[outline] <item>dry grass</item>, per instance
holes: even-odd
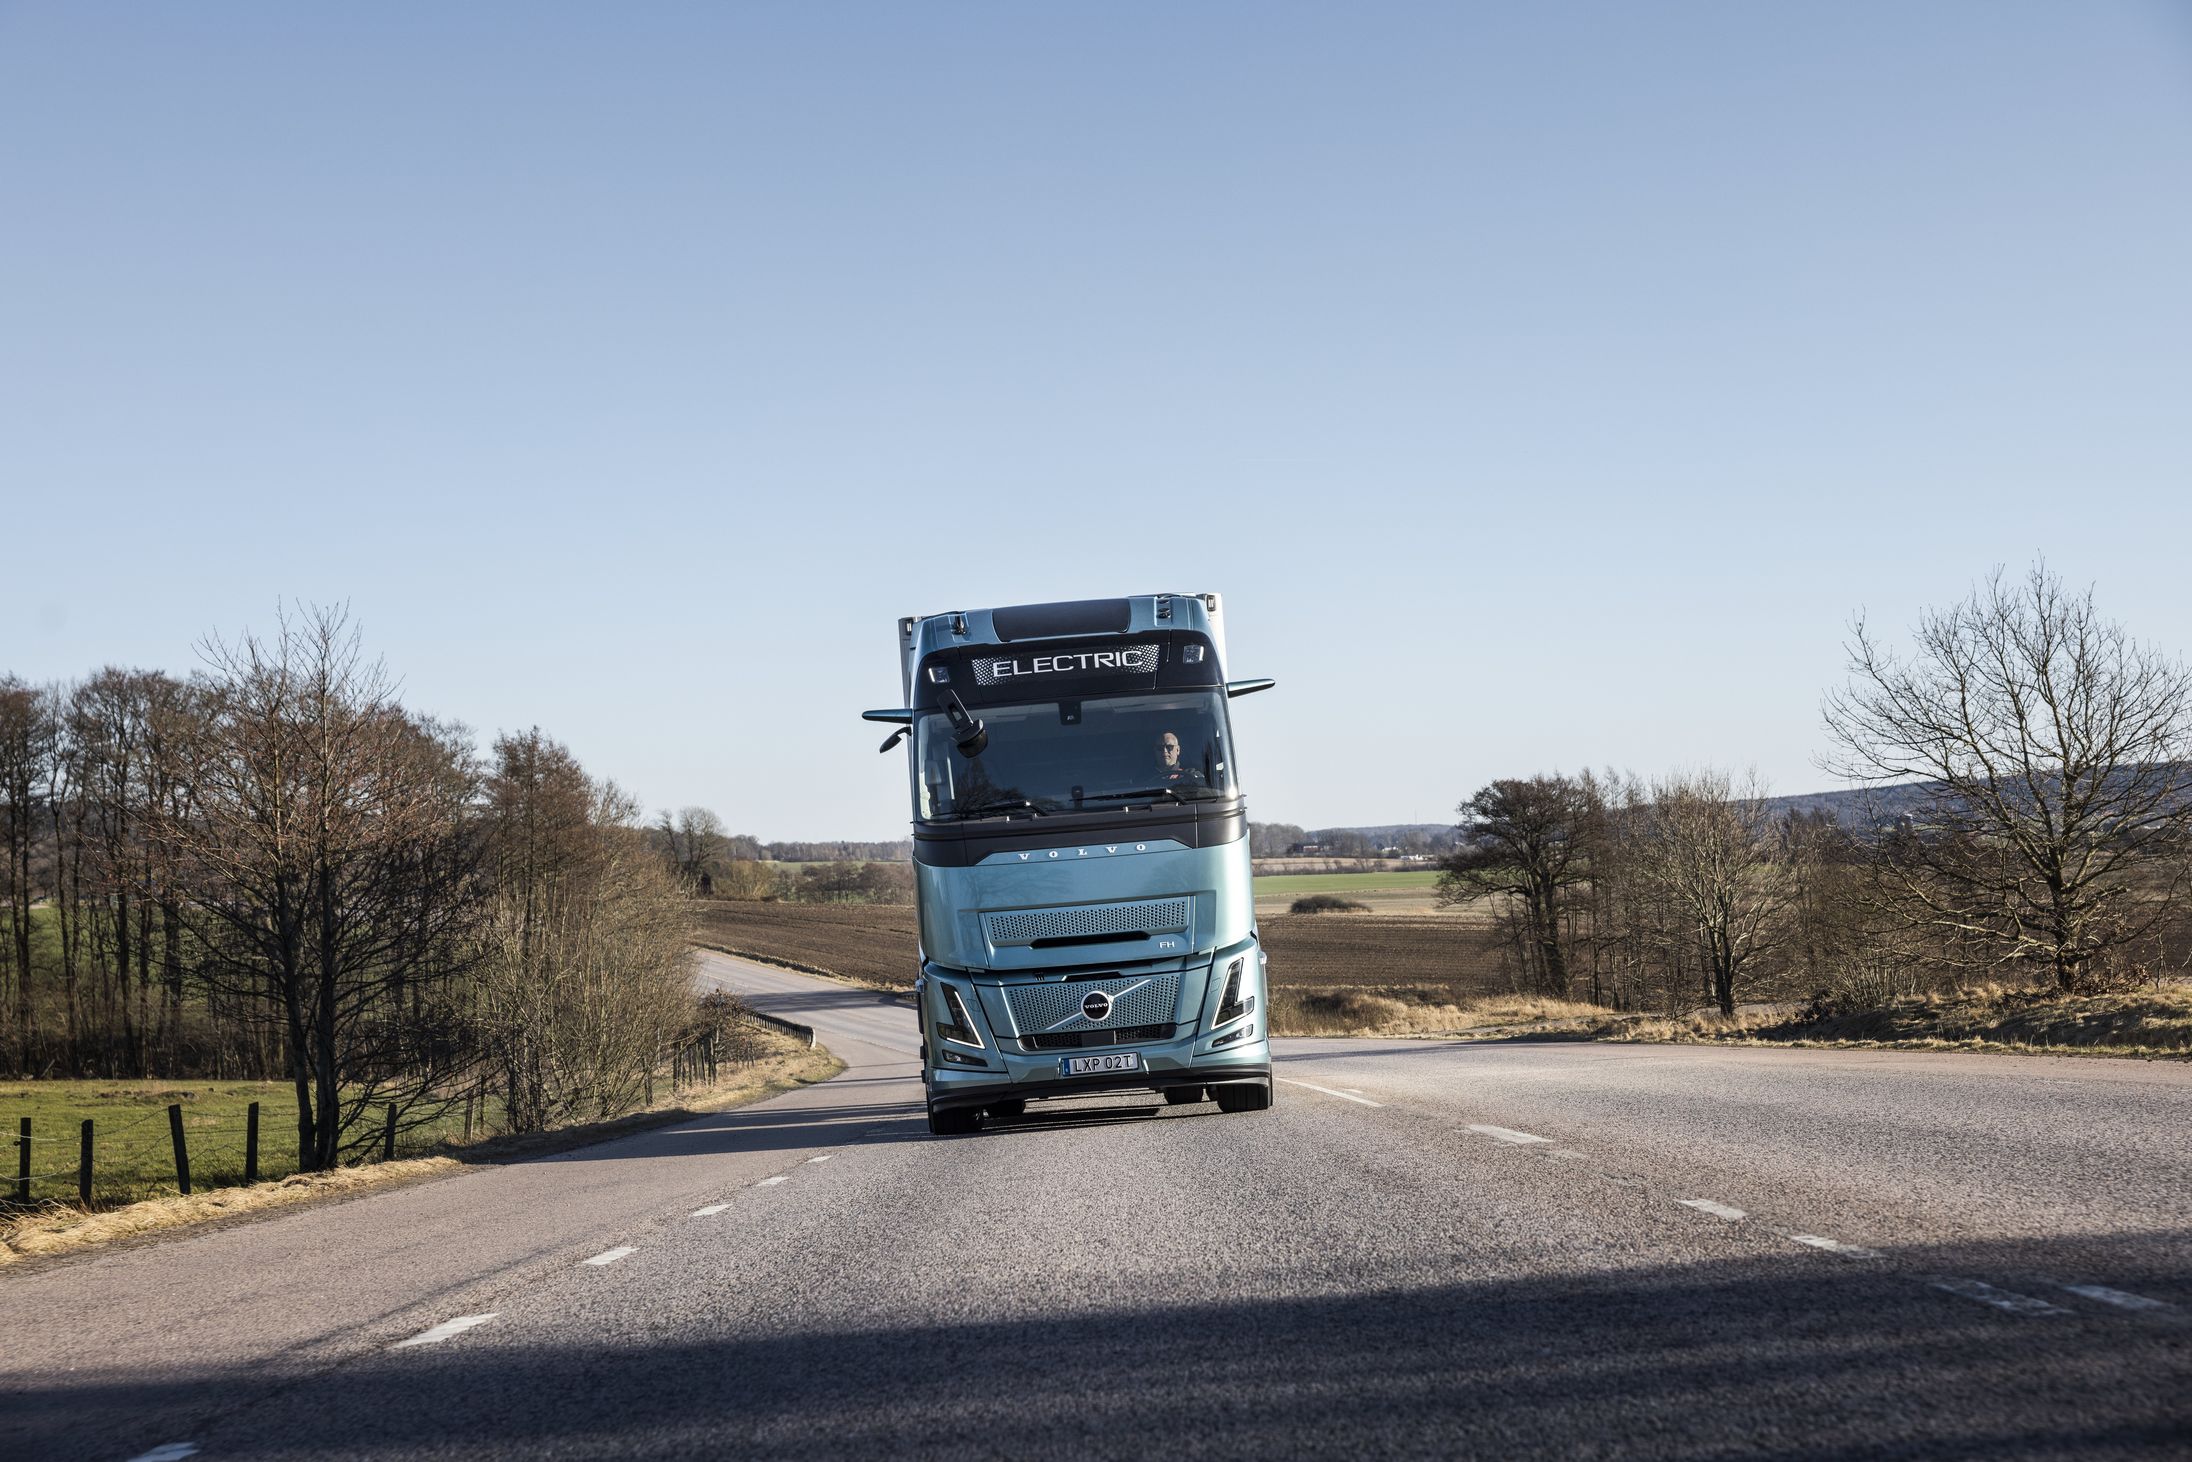
[[[2023,988],[1985,987],[1955,993],[1910,997],[1859,1011],[1753,1009],[1728,1018],[1711,1011],[1672,1017],[1609,1016],[1581,1019],[1556,1032],[1577,1038],[1629,1042],[1722,1043],[1816,1047],[1986,1051],[2027,1054],[2064,1054],[2153,1059],[2192,1059],[2192,989],[2176,986],[2142,992],[2063,997]]]
[[[1272,990],[1271,1030],[1278,1036],[1334,1036],[1473,1035],[1535,1031],[1554,1023],[1578,1024],[1614,1018],[1613,1013],[1589,1004],[1518,995],[1494,995],[1451,1000],[1420,988],[1383,989],[1363,987],[1313,991],[1278,986]]]
[[[587,1145],[643,1129],[750,1103],[792,1088],[830,1078],[844,1066],[825,1050],[809,1049],[793,1037],[770,1032],[770,1053],[707,1090],[688,1090],[654,1108],[611,1121],[578,1125],[536,1134],[491,1138],[432,1156],[286,1177],[276,1181],[142,1201],[117,1209],[89,1213],[69,1205],[56,1205],[0,1221],[0,1267],[30,1259],[74,1252],[141,1235],[262,1213],[340,1196],[446,1176],[472,1166],[519,1159]]]

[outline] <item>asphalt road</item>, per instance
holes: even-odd
[[[817,1030],[850,1067],[838,1080],[743,1110],[578,1152],[0,1278],[0,1457],[19,1458],[558,1456],[1308,1457],[1313,1456],[2182,1456],[2192,1451],[2192,1067],[2093,1060],[1566,1045],[1282,1041],[1278,1106],[1252,1115],[1114,1097],[1048,1105],[970,1138],[930,1139],[920,1118],[910,1013],[871,994],[709,956],[706,976]]]

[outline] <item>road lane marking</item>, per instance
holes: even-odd
[[[163,1444],[133,1458],[128,1462],[178,1462],[195,1454],[201,1449],[195,1443],[170,1443]]]
[[[1725,1220],[1734,1221],[1746,1219],[1746,1211],[1707,1199],[1682,1199],[1676,1201],[1680,1204]]]
[[[1470,1123],[1469,1130],[1505,1143],[1516,1145],[1549,1144],[1552,1140],[1541,1136],[1502,1127]]]
[[[759,1181],[755,1186],[771,1186],[781,1184],[789,1180],[787,1175],[777,1175]]]
[[[817,1164],[829,1161],[833,1154],[824,1154],[812,1157],[806,1160],[810,1164]]]
[[[582,1261],[583,1265],[605,1266],[619,1261],[636,1251],[633,1247],[623,1246],[610,1249]]]
[[[1974,1280],[1955,1278],[1939,1278],[1931,1281],[1932,1287],[2011,1313],[2038,1315],[2068,1313],[2061,1308],[2041,1299],[2005,1290]]]
[[[1370,1107],[1381,1107],[1385,1104],[1349,1092],[1312,1083],[1288,1078],[1277,1078],[1282,1082],[1302,1087]]]
[[[2148,1311],[2172,1308],[2167,1302],[2098,1285],[2065,1284],[2061,1286],[2065,1291],[2093,1300],[2128,1310]]]
[[[691,1216],[696,1217],[703,1217],[712,1216],[726,1210],[731,1206],[727,1201],[703,1207],[694,1211]]]
[[[1823,1236],[1807,1234],[1791,1234],[1790,1238],[1795,1242],[1847,1257],[1868,1259],[1881,1257],[1879,1251],[1847,1243]]]
[[[423,1345],[438,1344],[494,1318],[498,1312],[489,1312],[481,1314],[456,1317],[391,1346],[391,1350]]]

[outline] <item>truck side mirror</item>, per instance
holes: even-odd
[[[1277,684],[1274,678],[1258,678],[1226,682],[1225,691],[1228,698],[1236,698],[1272,688]]]
[[[907,737],[910,733],[910,726],[900,726],[878,748],[879,753],[887,753]]]

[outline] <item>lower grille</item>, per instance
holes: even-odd
[[[1040,1034],[1021,1038],[1022,1049],[1031,1051],[1052,1050],[1158,1041],[1170,1038],[1175,1028],[1171,1023],[1128,1028],[1087,1030],[1052,1034]]]

